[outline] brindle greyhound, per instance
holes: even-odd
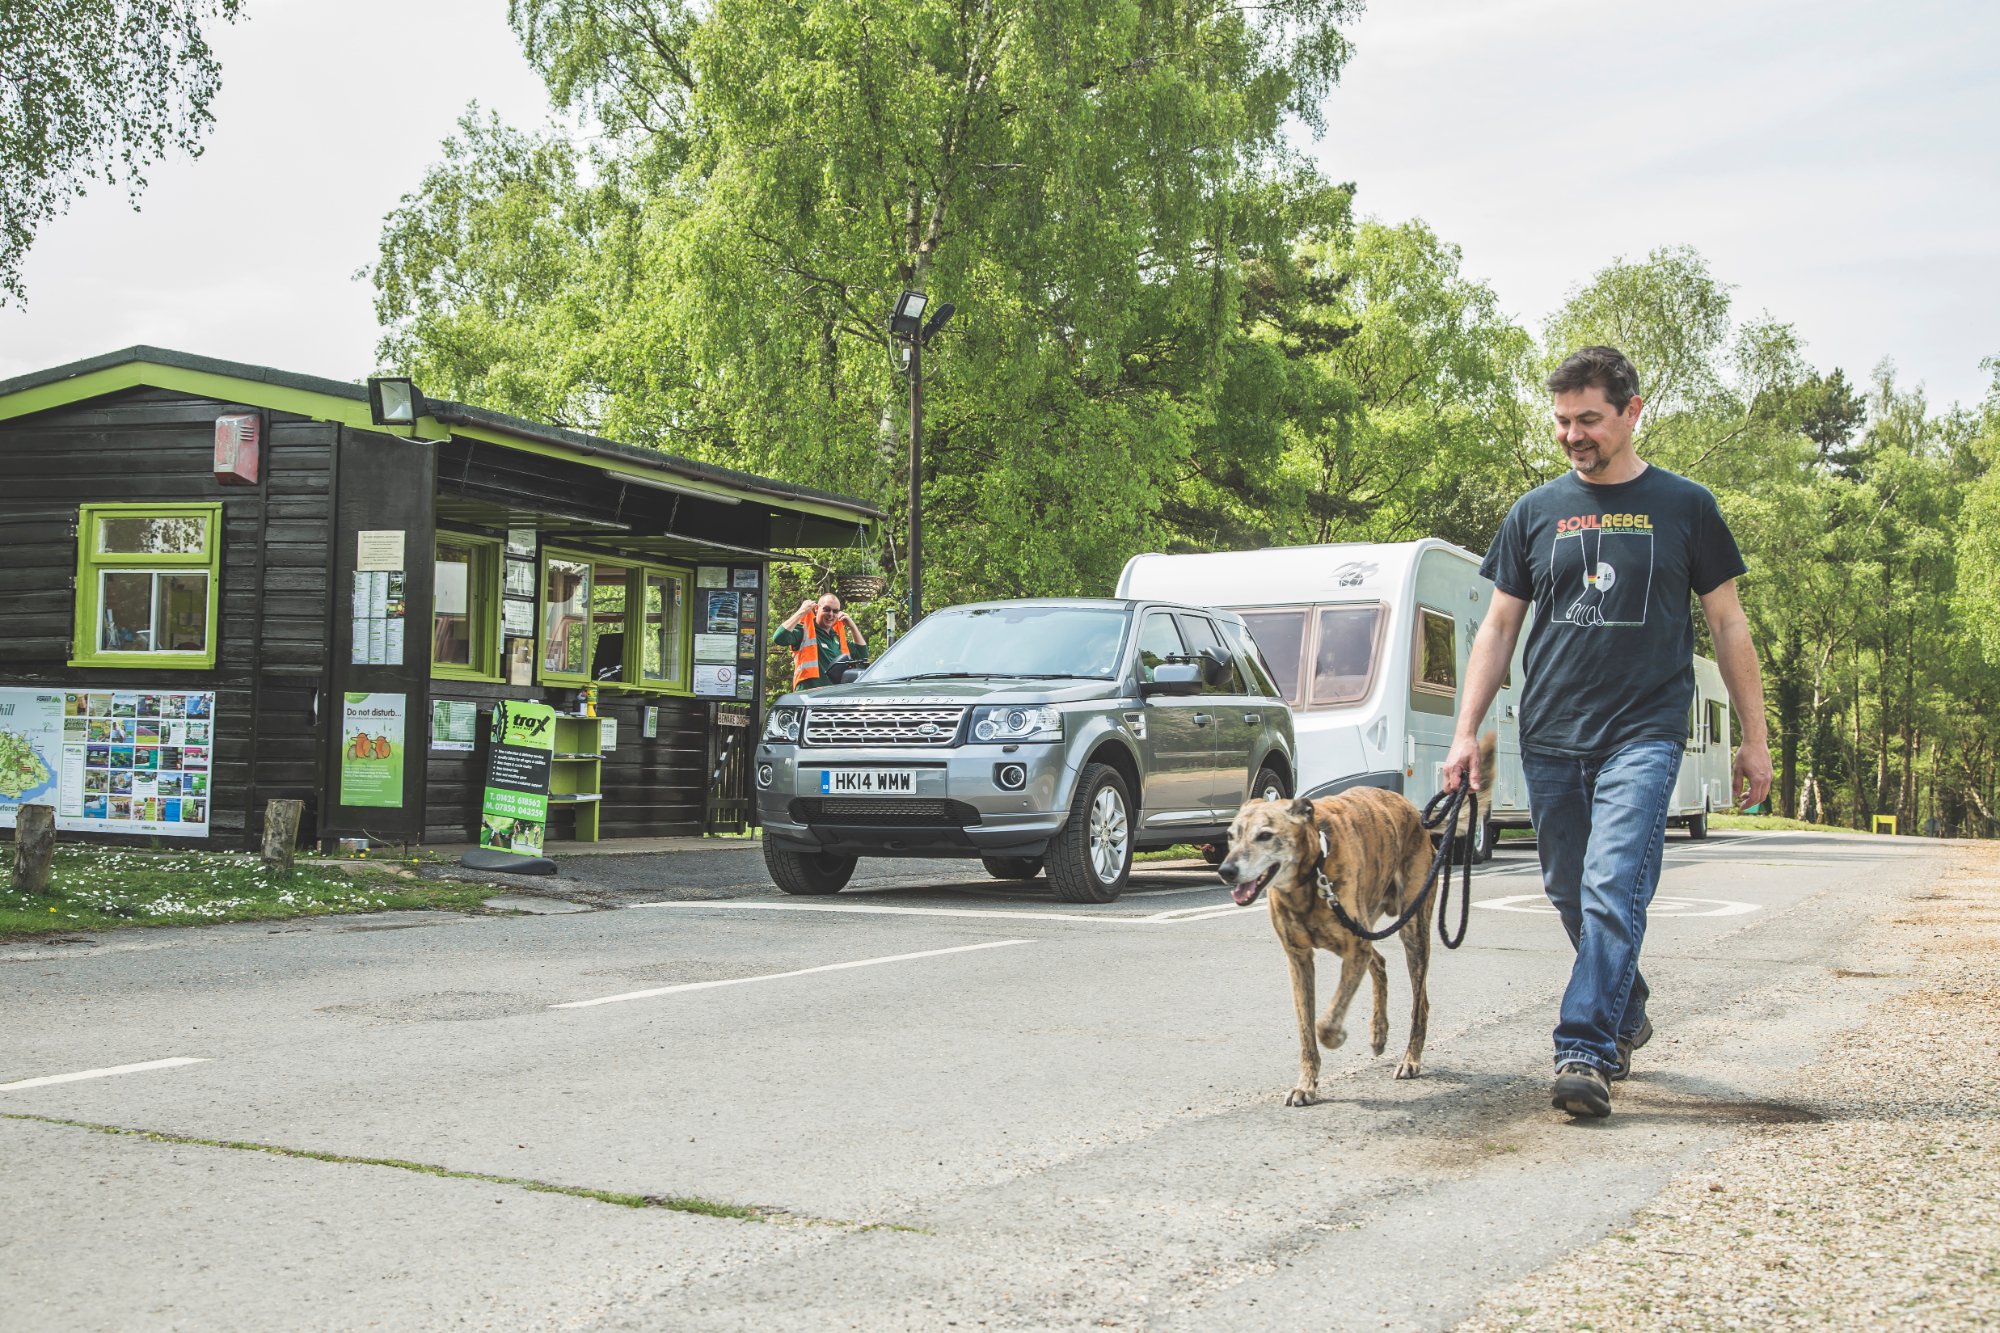
[[[1417,808],[1403,795],[1378,788],[1357,788],[1323,800],[1246,801],[1230,828],[1228,855],[1217,869],[1238,905],[1249,906],[1268,887],[1270,917],[1289,964],[1300,1042],[1300,1077],[1285,1099],[1288,1106],[1310,1105],[1316,1098],[1321,1062],[1319,1045],[1335,1050],[1345,1041],[1344,1017],[1365,972],[1372,978],[1371,1048],[1383,1054],[1388,1036],[1386,961],[1373,944],[1344,928],[1320,894],[1320,870],[1352,919],[1372,928],[1380,918],[1399,916],[1423,890],[1434,850]],[[1397,1080],[1419,1076],[1429,1009],[1427,980],[1435,902],[1415,914],[1399,931],[1413,990],[1410,1043],[1394,1074]],[[1340,955],[1342,967],[1336,993],[1315,1026],[1315,948]],[[1490,791],[1495,739],[1490,732],[1480,743],[1480,791]],[[1454,834],[1465,837],[1468,821],[1463,810]]]

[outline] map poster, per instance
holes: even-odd
[[[208,691],[56,691],[0,687],[0,827],[13,827],[21,804],[49,804],[56,808],[58,830],[186,837],[208,836],[215,694]]]
[[[479,840],[480,846],[527,856],[541,856],[545,841],[555,729],[555,709],[545,704],[504,701],[495,705]]]
[[[58,793],[64,724],[64,697],[63,693],[21,689],[0,689],[0,825],[13,828],[20,804],[59,805]]]
[[[346,693],[343,700],[339,804],[352,807],[400,808],[404,804],[405,718],[407,695],[400,693]]]

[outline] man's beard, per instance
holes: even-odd
[[[1580,451],[1565,448],[1565,452],[1574,470],[1580,473],[1589,474],[1603,470],[1607,461],[1601,448],[1594,446]]]

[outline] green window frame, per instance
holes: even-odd
[[[498,683],[502,680],[499,613],[502,540],[490,536],[440,529],[435,536],[432,629],[431,677],[437,679]],[[443,566],[460,562],[445,559],[446,548],[467,554],[465,586],[461,591]],[[456,662],[455,643],[464,643],[466,662]]]
[[[221,502],[207,503],[108,503],[79,505],[71,667],[209,670],[216,666],[219,636],[219,570],[223,535]],[[157,647],[153,644],[171,633],[179,646]],[[198,610],[201,637],[195,645],[191,636]],[[145,627],[137,627],[143,610]]]
[[[578,686],[591,682],[590,670],[602,633],[622,633],[617,676],[596,681],[600,688],[636,693],[692,695],[693,570],[687,567],[545,546],[541,556],[539,584],[540,612],[536,650],[537,682],[545,685]],[[611,586],[623,586],[622,609],[602,607]],[[648,590],[655,580],[663,586],[659,611],[649,610]],[[649,653],[648,631],[665,631],[661,651]],[[669,611],[667,587],[678,585],[678,610]],[[599,571],[620,570],[620,580],[600,579]]]

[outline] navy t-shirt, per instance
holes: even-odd
[[[1520,735],[1522,747],[1548,753],[1601,756],[1639,740],[1684,740],[1694,691],[1692,662],[1694,639],[1690,594],[1705,595],[1747,568],[1709,490],[1655,465],[1635,478],[1618,484],[1590,484],[1570,472],[1524,495],[1508,513],[1480,569],[1501,591],[1534,603],[1528,628]]]

